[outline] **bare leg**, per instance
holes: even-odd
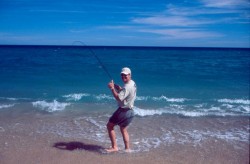
[[[112,147],[110,149],[106,149],[107,152],[114,152],[118,151],[118,149],[116,141],[116,135],[114,129],[115,124],[114,126],[114,124],[109,122],[107,125],[107,127],[109,135],[111,142]]]
[[[127,129],[127,127],[120,127],[120,130],[122,134],[125,147],[125,149],[128,153],[130,150],[129,139],[129,135]]]

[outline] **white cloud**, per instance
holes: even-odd
[[[166,38],[177,39],[193,39],[202,38],[220,37],[224,36],[218,33],[205,31],[204,31],[196,29],[141,29],[140,32],[146,32],[151,33],[158,34]]]
[[[156,34],[166,38],[179,39],[186,39],[209,38],[215,38],[222,37],[226,35],[219,32],[212,26],[221,25],[219,26],[240,23],[244,23],[249,22],[246,15],[247,15],[244,7],[242,6],[247,5],[250,3],[246,0],[198,0],[203,3],[201,3],[198,5],[187,6],[183,7],[184,6],[167,5],[166,10],[153,14],[149,16],[139,17],[135,17],[131,19],[131,23],[135,26],[137,31],[147,33]]]
[[[165,15],[178,16],[191,16],[206,15],[221,14],[229,14],[238,13],[242,12],[242,11],[236,8],[235,9],[221,8],[212,8],[208,7],[204,4],[200,6],[184,7],[177,6],[171,5],[167,5],[167,7],[165,11],[164,12]]]
[[[237,8],[242,7],[244,8],[248,6],[248,8],[250,4],[249,0],[201,0],[202,3],[207,7],[223,8]]]
[[[131,21],[134,23],[143,24],[155,25],[160,26],[177,26],[181,27],[194,26],[208,24],[214,23],[215,22],[214,20],[200,19],[195,19],[183,16],[151,16],[153,17],[139,18],[135,18]]]
[[[244,22],[248,22],[249,17],[249,13],[244,8],[243,10],[238,6],[246,6],[250,7],[250,3],[245,0],[201,0],[203,3],[203,5],[189,6],[191,7],[176,6],[171,4],[166,6],[166,10],[158,13],[153,14],[147,17],[136,17],[131,20],[133,23],[140,24],[144,24],[158,26],[165,26],[172,27],[170,26],[185,27],[190,27],[220,23],[227,23],[229,19],[229,23],[237,23],[237,20]],[[235,8],[225,8],[230,6]],[[225,14],[231,14],[230,17]],[[218,8],[210,8],[213,6]],[[219,17],[214,17],[217,16]]]

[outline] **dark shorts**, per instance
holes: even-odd
[[[113,114],[110,118],[109,121],[110,122],[116,125],[118,125],[122,127],[124,127],[128,126],[131,122],[134,116],[134,111],[132,109],[126,108],[118,108]]]

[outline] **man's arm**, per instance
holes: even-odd
[[[108,85],[108,86],[111,90],[114,97],[117,101],[121,101],[118,95],[118,92],[116,90],[116,86],[118,91],[118,88],[120,91],[121,87],[115,84],[114,85],[113,79]]]
[[[111,88],[111,91],[114,97],[117,101],[121,101],[115,88]]]

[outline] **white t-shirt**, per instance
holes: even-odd
[[[118,101],[118,106],[122,108],[128,108],[132,109],[134,105],[134,103],[136,96],[136,92],[137,90],[135,82],[132,80],[131,80],[127,83],[125,83],[124,87],[122,89],[119,93],[118,96],[121,101]]]

